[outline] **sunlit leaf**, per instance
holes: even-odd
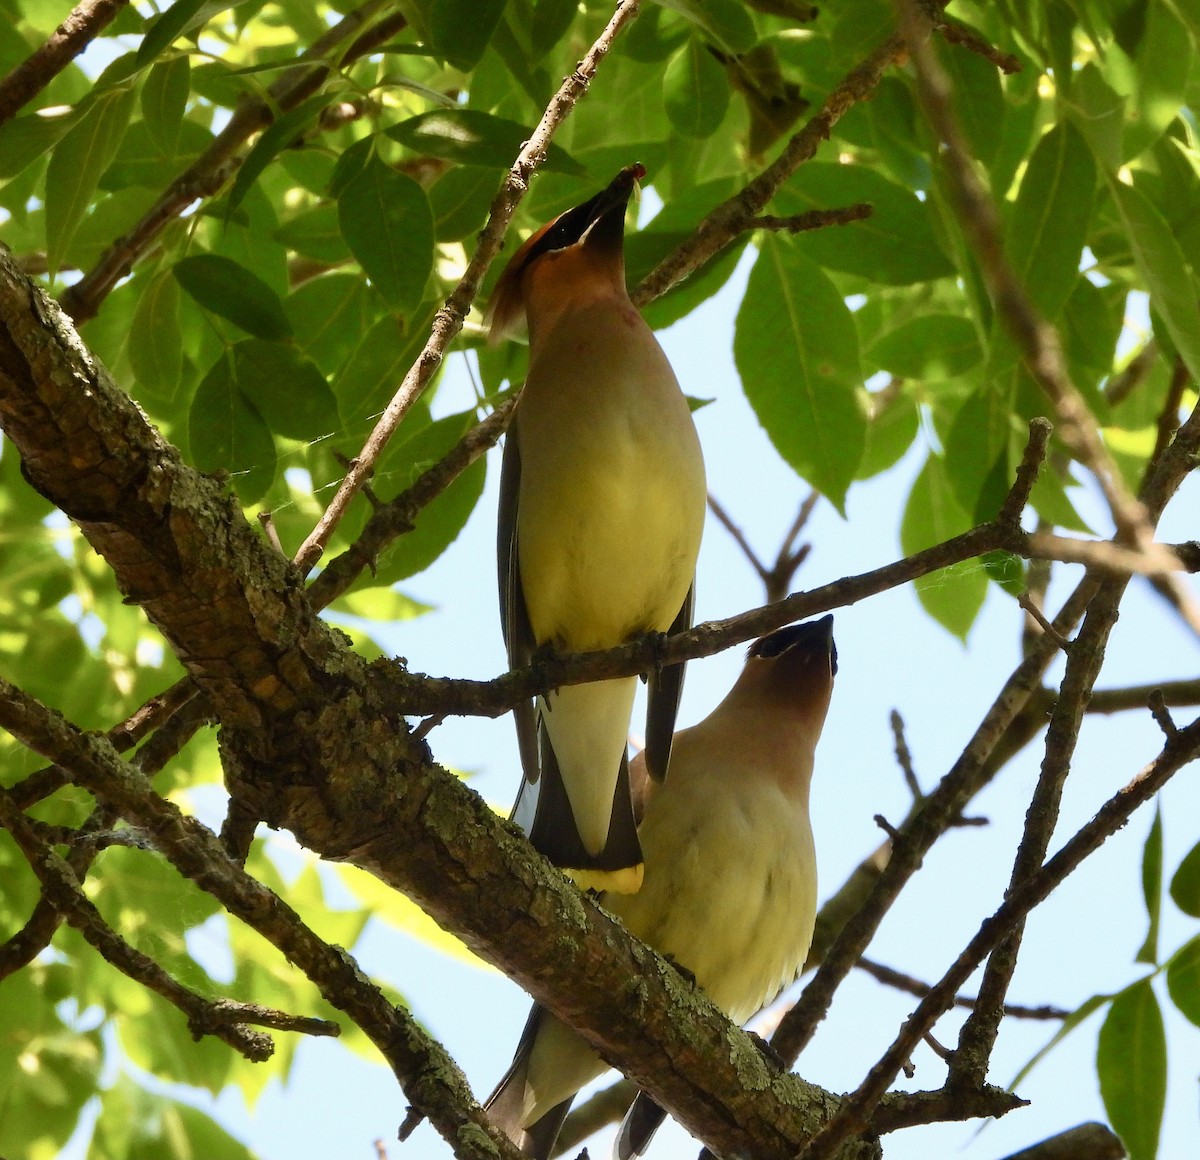
[[[840,509],[864,448],[867,421],[859,392],[861,381],[857,334],[852,315],[826,275],[789,239],[771,236],[763,240],[737,320],[733,351],[746,396],[781,456]]]
[[[1109,1120],[1127,1148],[1131,1160],[1152,1160],[1156,1157],[1166,1094],[1167,1070],[1167,1050],[1161,1011],[1149,981],[1144,979],[1117,995],[1100,1031],[1097,1053],[1097,1067],[1101,1094]]]
[[[475,109],[432,110],[393,125],[387,132],[388,136],[420,154],[444,158],[460,164],[507,169],[514,163],[521,148],[531,135],[532,127]],[[542,169],[581,176],[587,171],[561,147],[551,143]]]
[[[45,204],[46,214],[47,262],[52,271],[57,270],[75,231],[83,217],[101,176],[116,153],[127,127],[136,97],[135,89],[114,88],[98,97],[85,117],[66,134],[53,150],[47,170]]]

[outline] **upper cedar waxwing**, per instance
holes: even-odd
[[[505,443],[498,531],[501,617],[511,666],[522,667],[544,645],[561,652],[603,651],[651,631],[676,630],[690,626],[694,572],[705,517],[706,487],[702,454],[689,408],[664,352],[628,297],[624,279],[623,238],[627,202],[644,169],[633,165],[621,171],[606,189],[535,233],[514,255],[498,282],[489,311],[492,338],[501,337],[527,316],[530,340],[529,372]],[[642,858],[630,801],[626,744],[637,679],[631,677],[563,688],[515,711],[525,779],[512,814],[534,846],[583,886],[636,892],[642,881]],[[649,770],[658,779],[665,775],[682,679],[682,665],[651,677],[647,742]]]
[[[809,951],[816,913],[817,876],[808,802],[814,755],[830,701],[837,662],[830,615],[819,620],[779,630],[754,643],[734,688],[704,721],[675,735],[667,778],[660,784],[642,775],[640,754],[631,771],[646,793],[639,833],[645,853],[645,881],[639,894],[602,896],[602,902],[632,933],[691,973],[714,1003],[742,1024],[795,979]],[[607,1069],[597,1054],[577,1033],[535,1004],[510,1069],[486,1105],[492,1120],[529,1156],[543,1159],[549,1155],[575,1092]],[[617,1142],[623,1159],[640,1154],[663,1115],[648,1097],[638,1096]]]

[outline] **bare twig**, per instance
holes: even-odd
[[[43,44],[0,81],[0,126],[9,120],[56,76],[106,28],[129,0],[81,0]]]
[[[758,557],[741,528],[732,518],[715,496],[709,493],[707,499],[709,508],[717,519],[735,541],[754,570],[762,581],[766,584],[769,574],[768,570]]]
[[[1159,347],[1152,336],[1129,361],[1121,372],[1111,377],[1105,387],[1104,396],[1110,407],[1116,407],[1146,381],[1159,354]]]
[[[371,473],[380,454],[406,413],[424,390],[440,363],[451,340],[457,335],[490,264],[498,252],[513,212],[528,188],[529,178],[544,156],[555,131],[586,92],[590,81],[620,32],[636,16],[641,0],[621,0],[608,24],[571,75],[566,78],[509,171],[491,207],[488,223],[480,234],[474,254],[458,284],[435,317],[429,339],[404,378],[314,530],[301,546],[294,559],[302,572],[306,572],[318,561],[332,532]]]
[[[1154,720],[1168,740],[1174,738],[1178,732],[1177,728],[1167,706],[1162,690],[1157,688],[1148,698],[1148,705]]]
[[[1029,592],[1022,592],[1018,597],[1018,604],[1040,627],[1043,632],[1052,636],[1056,643],[1064,652],[1069,650],[1071,642],[1060,634],[1045,616],[1041,608],[1030,596]]]
[[[893,733],[895,754],[902,771],[906,783],[914,800],[919,801],[923,795],[913,767],[911,753],[908,747],[904,732],[904,722],[899,712],[893,708],[890,715],[890,723]]]
[[[866,203],[857,203],[846,207],[807,211],[787,216],[759,215],[750,220],[745,228],[749,230],[760,229],[794,234],[802,232],[849,224],[869,218],[873,213],[873,206]]]
[[[815,1160],[829,1156],[841,1141],[868,1128],[870,1112],[892,1081],[915,1046],[953,1001],[953,996],[982,960],[1008,937],[1014,928],[1093,852],[1126,823],[1135,809],[1153,796],[1184,765],[1200,756],[1200,720],[1181,730],[1145,768],[1102,806],[1095,816],[1072,837],[1054,857],[1021,884],[983,924],[951,968],[930,991],[904,1025],[899,1035],[857,1090],[845,1099],[838,1112],[812,1139],[800,1154],[800,1160]]]
[[[882,983],[919,998],[926,996],[930,989],[930,985],[892,968],[862,957],[855,966]],[[1031,1007],[1006,1003],[1003,1013],[1009,1017],[1043,1021],[1060,1021],[1066,1019],[1072,1012],[1049,1005]],[[974,1010],[977,1002],[975,998],[961,994],[954,997],[953,1006]]]

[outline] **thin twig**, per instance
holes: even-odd
[[[745,228],[749,230],[763,229],[771,231],[786,232],[791,234],[850,224],[871,217],[873,213],[873,206],[866,203],[858,203],[845,207],[807,211],[787,216],[759,215],[751,219]]]
[[[923,795],[913,767],[911,753],[908,747],[904,733],[904,722],[899,712],[893,708],[890,715],[890,724],[892,729],[894,741],[894,749],[897,761],[901,768],[906,783],[915,802],[920,800]]]
[[[710,492],[706,498],[710,510],[735,541],[754,570],[765,585],[768,581],[769,571],[758,557],[741,528],[734,521],[714,495]]]
[[[429,339],[401,383],[319,521],[296,554],[295,562],[304,574],[318,561],[331,535],[374,468],[380,454],[441,363],[451,340],[458,334],[490,264],[499,251],[513,212],[527,191],[531,175],[545,155],[555,131],[586,92],[592,78],[620,32],[636,16],[641,0],[621,0],[612,18],[572,74],[565,79],[509,171],[491,207],[488,223],[480,234],[474,254],[454,290],[434,318]]]
[[[1054,641],[1064,652],[1069,651],[1071,644],[1070,640],[1060,635],[1044,614],[1041,608],[1031,597],[1028,592],[1022,592],[1018,597],[1018,604],[1040,627],[1043,632],[1051,636]]]
[[[1180,768],[1200,756],[1200,721],[1195,721],[1169,741],[1157,757],[1111,798],[1050,860],[1028,879],[985,921],[944,977],[934,986],[905,1023],[899,1035],[854,1094],[847,1096],[835,1116],[816,1134],[800,1154],[799,1160],[815,1160],[830,1156],[839,1143],[869,1127],[869,1111],[886,1091],[915,1045],[952,1003],[954,995],[988,954],[1001,944],[1032,909],[1046,899],[1088,856],[1098,850],[1111,835],[1124,826],[1136,808],[1155,795]]]
[[[892,968],[862,957],[855,966],[881,983],[919,998],[925,997],[930,989],[930,985]],[[1006,1003],[1003,1013],[1009,1017],[1041,1021],[1062,1021],[1072,1013],[1067,1010],[1048,1005],[1032,1007]],[[959,994],[954,997],[953,1006],[974,1010],[977,1000],[970,996]]]

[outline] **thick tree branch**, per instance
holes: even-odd
[[[44,43],[0,81],[0,125],[6,123],[27,103],[41,91],[114,20],[129,0],[83,0],[68,15]]]
[[[328,859],[351,860],[411,894],[432,915],[580,1029],[599,1049],[670,1106],[689,1130],[724,1151],[749,1147],[756,1156],[789,1158],[836,1108],[835,1097],[771,1066],[751,1039],[725,1019],[672,965],[635,940],[528,847],[468,787],[434,767],[398,769],[375,748],[329,766],[330,798],[350,811],[339,817],[320,817],[309,802],[296,834]],[[482,1111],[469,1100],[454,1065],[401,1011],[394,1010],[345,955],[321,942],[288,906],[226,858],[215,835],[154,792],[145,778],[100,738],[85,735],[10,684],[0,680],[0,724],[25,744],[71,770],[73,778],[147,832],[174,866],[297,963],[331,1003],[358,1021],[392,1064],[411,1102],[445,1134],[469,1123],[486,1128]],[[424,1087],[448,1084],[452,1074],[450,1108],[464,1111],[465,1117],[447,1124],[447,1106]],[[873,1145],[853,1145],[845,1157],[877,1156]],[[364,813],[360,801],[371,801],[374,813]]]

